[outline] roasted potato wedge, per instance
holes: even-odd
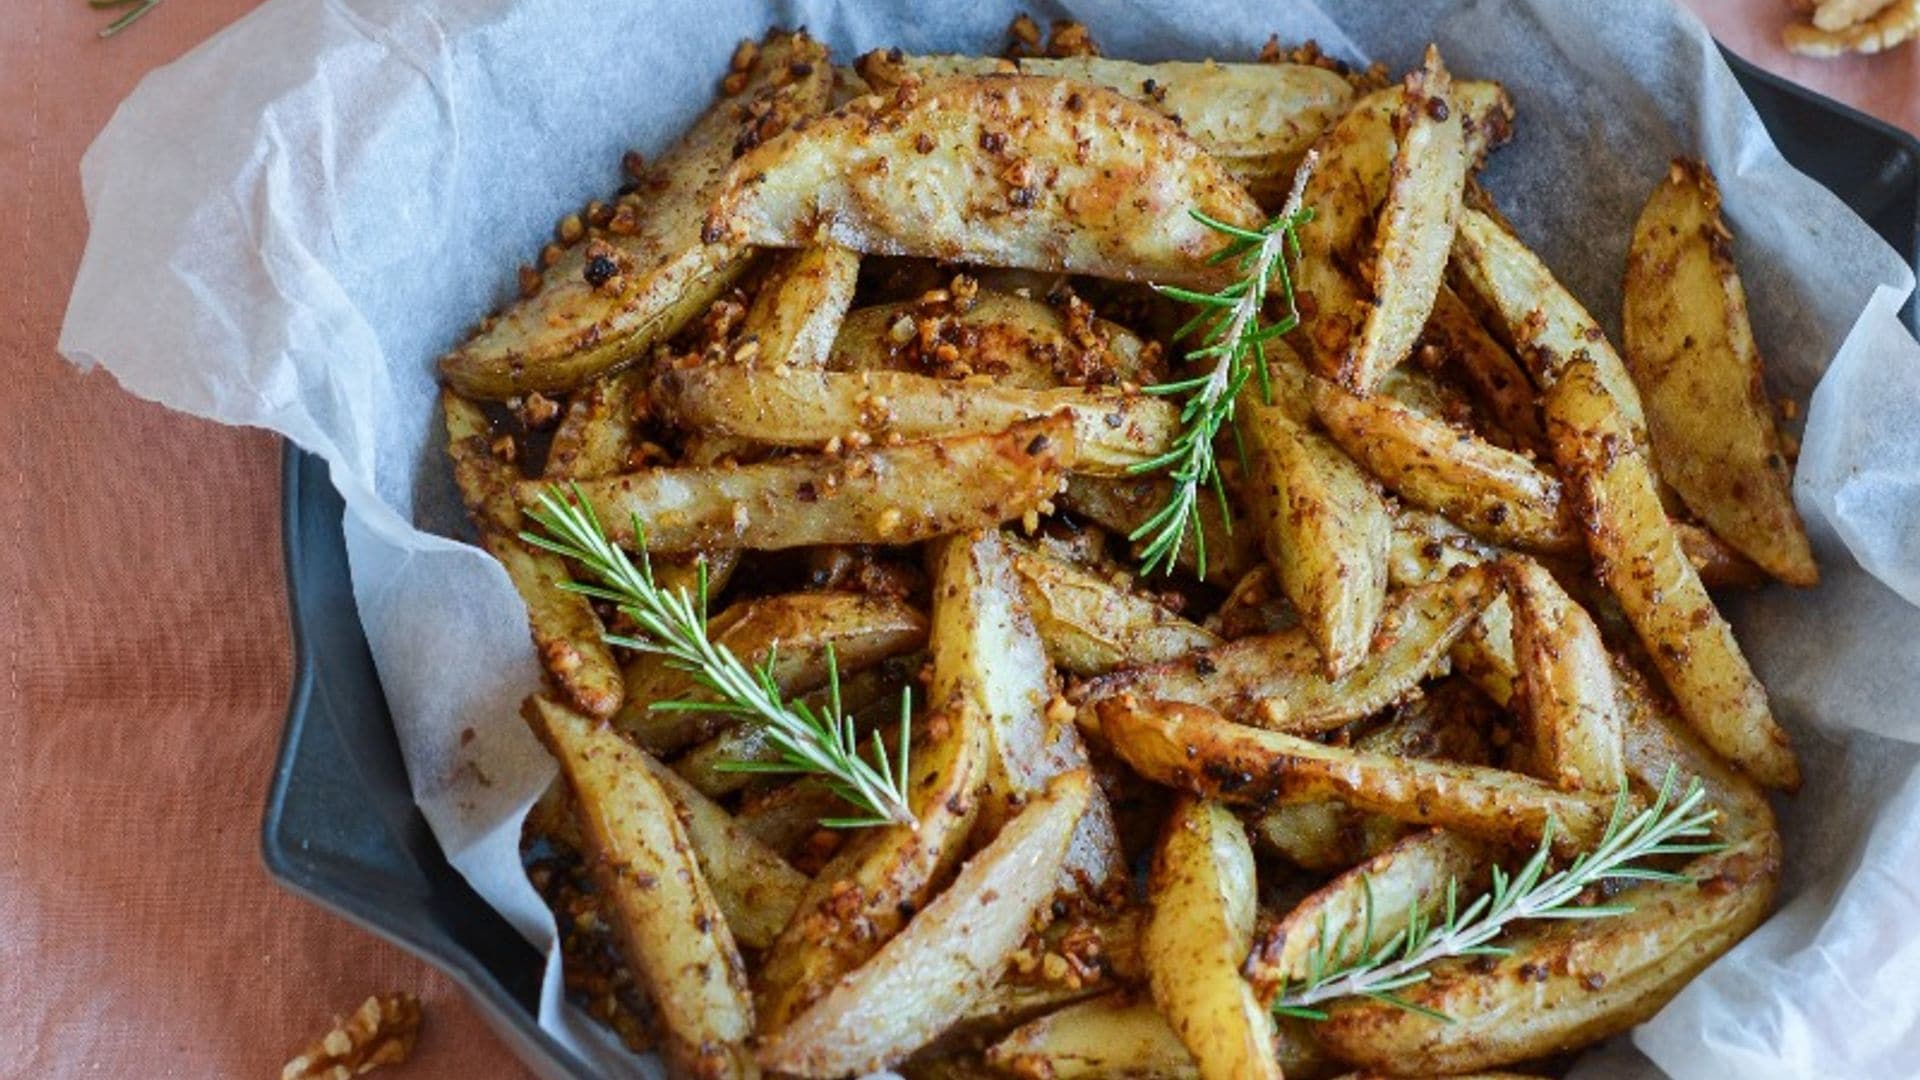
[[[929,303],[924,299],[863,307],[850,313],[836,339],[828,366],[835,371],[907,370],[961,378],[989,376],[994,386],[1017,390],[1048,390],[1064,384],[1104,385],[1126,383],[1144,385],[1159,381],[1161,347],[1144,342],[1130,330],[1067,304],[1062,306],[981,286],[968,301],[950,298]]]
[[[1388,508],[1371,478],[1322,436],[1296,422],[1282,405],[1264,405],[1251,383],[1238,407],[1250,470],[1244,490],[1268,561],[1323,659],[1325,674],[1336,679],[1354,672],[1366,656],[1386,600],[1388,552],[1392,523]]]
[[[766,953],[754,987],[759,1029],[763,1036],[775,1035],[832,989],[839,977],[865,964],[925,904],[959,860],[979,809],[978,792],[987,779],[993,745],[986,718],[963,698],[923,716],[911,754],[912,776],[908,803],[918,826],[897,825],[861,831],[815,876],[786,927]]]
[[[839,458],[795,457],[749,465],[650,469],[578,483],[577,489],[617,543],[635,545],[634,520],[644,526],[648,551],[670,554],[723,546],[773,550],[822,544],[904,544],[1020,518],[1057,494],[1062,476],[1075,460],[1074,423],[1069,416],[1056,416],[1018,423],[1001,432],[924,441],[849,453]],[[526,505],[546,489],[540,482],[525,482],[516,495]]]
[[[1323,380],[1315,380],[1313,399],[1316,413],[1335,444],[1407,502],[1443,515],[1460,527],[1491,543],[1534,551],[1561,552],[1580,549],[1581,541],[1560,481],[1523,454],[1500,448],[1439,418],[1425,414],[1382,393],[1361,397]]]
[[[1529,754],[1535,774],[1563,790],[1615,794],[1625,782],[1623,735],[1627,705],[1614,676],[1612,662],[1597,626],[1548,571],[1530,559],[1503,559],[1501,570],[1512,612],[1511,637],[1520,676],[1518,710],[1526,729]]]
[[[1087,676],[1102,674],[1128,662],[1151,663],[1171,661],[1194,650],[1214,647],[1222,643],[1215,634],[1170,612],[1160,604],[1109,579],[1031,548],[1014,547],[1010,554],[1013,570],[1020,580],[1039,636],[1051,661],[1072,674]]]
[[[552,438],[542,474],[549,480],[562,481],[597,478],[626,470],[634,446],[632,424],[633,399],[645,387],[639,371],[631,368],[588,384],[573,397]]]
[[[823,786],[802,779],[773,788],[751,793],[742,800],[735,818],[737,824],[766,846],[788,858],[798,861],[807,844],[821,833],[820,819],[847,815],[848,804]]]
[[[698,863],[673,800],[642,761],[647,756],[608,727],[548,699],[529,697],[524,713],[533,730],[557,760],[573,796],[590,865],[631,971],[644,985],[657,1014],[667,1058],[689,1075],[704,1077],[751,1077],[757,1072],[744,1044],[754,1031],[754,1014],[742,961],[729,926]]]
[[[1493,337],[1451,287],[1442,284],[1420,339],[1421,348],[1430,347],[1432,359],[1468,387],[1485,413],[1511,442],[1509,449],[1545,451],[1545,442],[1533,384],[1518,361]]]
[[[962,868],[952,883],[865,963],[839,979],[823,996],[769,1039],[759,1050],[759,1062],[770,1071],[794,1076],[828,1078],[868,1073],[895,1064],[942,1030],[973,1001],[985,995],[1008,966],[1031,921],[1042,914],[1066,862],[1068,844],[1094,790],[1090,773],[1082,770],[1061,774]]]
[[[1202,704],[1236,719],[1291,732],[1323,732],[1380,710],[1407,696],[1444,658],[1451,644],[1497,593],[1491,570],[1474,566],[1441,581],[1395,593],[1382,617],[1375,648],[1360,666],[1341,679],[1327,679],[1318,652],[1303,628],[1247,637],[1167,663],[1122,669],[1086,682],[1074,696],[1085,703],[1127,692],[1140,697]]]
[[[1398,929],[1407,925],[1416,912],[1430,918],[1445,911],[1451,888],[1457,901],[1483,890],[1496,851],[1478,840],[1445,830],[1429,829],[1407,835],[1376,855],[1341,873],[1267,928],[1249,952],[1243,971],[1266,1006],[1288,988],[1312,979],[1318,962],[1335,968],[1379,948]]]
[[[1232,723],[1207,707],[1169,701],[1147,701],[1126,694],[1097,702],[1092,709],[1103,741],[1139,773],[1154,781],[1240,805],[1263,807],[1286,802],[1333,799],[1412,824],[1435,825],[1514,846],[1538,846],[1551,819],[1556,850],[1570,855],[1601,836],[1612,802],[1597,796],[1561,792],[1532,779],[1498,769],[1370,754],[1326,745],[1295,736]]]
[[[943,539],[934,546],[931,557],[934,594],[930,694],[935,702],[963,701],[988,719],[992,748],[988,780],[982,793],[979,830],[990,837],[1057,776],[1087,767],[1086,749],[1070,712],[1051,707],[1056,691],[1053,669],[1027,608],[1024,592],[1013,570],[1007,543],[997,529]],[[1062,888],[1096,888],[1126,872],[1106,797],[1096,790],[1070,846]]]
[[[1130,537],[1167,501],[1171,483],[1162,477],[1095,477],[1076,475],[1070,476],[1059,500],[1065,507],[1114,532]],[[1244,574],[1257,559],[1252,529],[1232,529],[1212,498],[1200,501],[1200,531],[1195,541],[1183,544],[1174,561],[1179,568],[1198,575],[1200,546],[1204,543],[1206,582],[1231,582]]]
[[[1134,1000],[1125,995],[1110,995],[1071,1005],[1030,1022],[1012,1031],[987,1051],[987,1062],[1006,1074],[1019,1077],[1040,1076],[1058,1080],[1110,1080],[1134,1077],[1161,1080],[1197,1080],[1200,1074],[1192,1056],[1152,1000]]]
[[[773,679],[785,694],[811,690],[828,682],[828,649],[843,676],[857,673],[888,658],[921,649],[927,641],[927,617],[901,601],[849,592],[825,591],[775,595],[740,602],[713,616],[708,627],[715,640],[752,668],[774,659]],[[629,664],[624,675],[633,693],[612,721],[616,727],[655,754],[672,755],[731,726],[737,718],[719,713],[651,708],[657,701],[713,700],[688,673],[657,653],[639,653]]]
[[[536,651],[546,671],[571,704],[594,716],[605,717],[620,709],[624,696],[624,677],[604,639],[605,628],[586,598],[563,587],[572,580],[566,562],[557,555],[521,541],[518,534],[526,526],[511,494],[517,472],[491,452],[489,423],[479,406],[446,389],[441,396],[456,484],[484,548],[500,563],[525,605]]]
[[[673,804],[717,904],[738,943],[754,950],[768,946],[786,925],[809,882],[780,855],[734,821],[731,815],[650,754],[640,751],[636,757]]]
[[[684,426],[772,445],[816,448],[853,437],[884,441],[998,432],[1020,421],[1067,413],[1075,429],[1077,471],[1124,475],[1129,467],[1165,452],[1180,431],[1178,407],[1161,398],[1114,389],[1070,388],[1031,390],[969,385],[931,376],[892,371],[838,372],[787,367],[727,365],[665,371],[652,387],[658,404]]]
[[[1184,795],[1174,804],[1156,849],[1148,885],[1150,913],[1142,938],[1142,952],[1154,1000],[1193,1059],[1200,1077],[1228,1080],[1262,1077],[1278,1080],[1283,1076],[1274,1049],[1274,1022],[1239,972],[1252,938],[1255,913],[1255,865],[1243,824],[1223,805]]]
[[[442,378],[466,396],[501,400],[525,392],[566,390],[635,360],[701,312],[748,267],[752,253],[742,245],[703,243],[704,212],[721,187],[737,146],[749,139],[760,141],[825,108],[832,79],[825,48],[802,33],[775,33],[759,47],[741,93],[714,105],[675,147],[661,157],[632,194],[621,196],[604,233],[575,242],[542,275],[538,292],[483,322],[473,337],[438,361]]]
[[[1818,569],[1792,497],[1790,473],[1763,380],[1763,363],[1753,338],[1744,291],[1732,254],[1733,237],[1719,214],[1719,191],[1704,163],[1680,157],[1650,197],[1636,225],[1628,257],[1623,304],[1625,359],[1646,409],[1649,433],[1661,476],[1704,524],[1772,575],[1792,585],[1811,586],[1818,582]]]
[[[857,253],[833,245],[818,245],[778,254],[774,259],[739,327],[742,340],[755,342],[753,356],[763,363],[815,369],[826,365],[841,326],[852,304],[861,259]]]
[[[897,254],[1216,289],[1230,283],[1232,270],[1206,262],[1221,245],[1220,234],[1191,217],[1190,210],[1248,229],[1262,224],[1262,211],[1232,177],[1163,115],[1107,90],[1067,80],[1019,76],[944,79],[886,99],[864,99],[823,120],[764,143],[738,160],[708,217],[706,236],[722,248],[741,243],[782,248],[829,241],[868,254]]]
[[[1619,602],[1686,717],[1710,744],[1766,786],[1790,790],[1799,787],[1799,768],[1788,737],[1772,716],[1767,696],[1668,523],[1642,437],[1636,435],[1594,360],[1578,355],[1563,363],[1544,400],[1549,434],[1563,473],[1581,501],[1587,538],[1598,575]]]

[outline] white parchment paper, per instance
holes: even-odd
[[[87,154],[81,169],[92,230],[60,343],[74,363],[106,365],[132,392],[223,422],[272,428],[326,458],[345,500],[354,589],[421,806],[455,865],[532,943],[551,952],[555,927],[519,869],[518,822],[553,770],[516,717],[516,703],[538,680],[518,601],[496,564],[466,543],[433,406],[432,359],[513,289],[512,268],[532,255],[559,214],[613,188],[621,150],[661,151],[708,102],[734,42],[776,24],[806,24],[845,60],[870,47],[996,51],[1012,2],[837,5],[820,0],[271,0],[193,52],[144,80]],[[1782,161],[1700,25],[1662,0],[1247,4],[1080,0],[1035,12],[1084,19],[1113,56],[1249,58],[1270,32],[1404,70],[1432,38],[1458,74],[1503,79],[1518,103],[1518,134],[1485,177],[1526,238],[1599,317],[1617,330],[1619,280],[1632,220],[1671,154],[1704,155],[1719,176],[1775,393],[1813,394],[1797,488],[1826,576],[1817,591],[1763,590],[1731,602],[1735,625],[1805,754],[1806,791],[1783,806],[1789,860],[1780,913],[1635,1034],[1584,1061],[1580,1076],[1913,1077],[1920,1062],[1920,792],[1920,458],[1920,349],[1894,316],[1914,285],[1911,272],[1855,215]],[[615,1076],[643,1069],[563,1006],[550,962],[541,1022]]]

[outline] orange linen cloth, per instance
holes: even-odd
[[[0,650],[0,1077],[273,1077],[290,1053],[372,992],[412,989],[424,1000],[428,1020],[413,1063],[391,1074],[410,1079],[524,1076],[449,982],[410,958],[279,890],[258,860],[258,821],[291,676],[278,530],[278,440],[179,416],[125,394],[106,374],[80,375],[55,354],[55,340],[85,237],[77,161],[118,102],[149,69],[173,59],[249,9],[253,0],[168,0],[115,40],[95,39],[107,17],[78,0],[8,0],[0,32],[0,365]],[[1912,130],[1920,130],[1920,55],[1911,48],[1875,59],[1820,63],[1786,58],[1775,45],[1783,0],[1695,0],[1717,32],[1742,53]]]

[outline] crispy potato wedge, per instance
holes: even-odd
[[[1249,954],[1243,970],[1264,1005],[1270,1005],[1287,987],[1301,985],[1314,975],[1315,953],[1320,951],[1329,967],[1347,963],[1376,949],[1417,912],[1428,918],[1444,912],[1451,886],[1462,903],[1482,890],[1496,851],[1480,841],[1447,830],[1429,829],[1407,835],[1376,855],[1348,869],[1294,907],[1285,917],[1268,926]]]
[[[1744,290],[1732,256],[1732,237],[1720,215],[1719,191],[1704,163],[1680,157],[1650,197],[1636,225],[1628,257],[1623,304],[1625,359],[1646,407],[1649,433],[1661,476],[1705,525],[1774,576],[1793,585],[1810,586],[1818,582],[1818,569],[1792,497],[1790,473],[1763,380],[1763,363],[1752,336]]]
[[[825,108],[833,79],[825,48],[802,33],[774,33],[760,46],[743,91],[714,105],[675,147],[662,156],[632,194],[621,197],[604,233],[573,244],[543,275],[539,291],[482,323],[474,337],[439,360],[441,375],[463,395],[501,400],[524,392],[567,390],[636,359],[701,312],[748,267],[752,253],[742,245],[703,243],[704,211],[719,192],[737,146],[754,144]]]
[[[1378,386],[1380,379],[1408,355],[1427,320],[1446,269],[1468,164],[1461,106],[1452,96],[1452,81],[1435,46],[1428,45],[1422,69],[1407,76],[1393,123],[1395,150],[1385,197],[1376,221],[1370,277],[1375,297],[1365,310],[1357,338],[1340,371],[1338,381],[1349,390],[1365,393]]]
[[[1224,805],[1184,795],[1174,805],[1156,849],[1148,885],[1150,913],[1142,938],[1142,951],[1154,1000],[1193,1059],[1200,1077],[1230,1080],[1260,1077],[1281,1080],[1282,1072],[1274,1050],[1274,1023],[1239,972],[1254,930],[1256,884],[1254,860],[1243,825]]]
[[[1497,594],[1492,570],[1474,566],[1433,584],[1403,590],[1391,597],[1376,637],[1376,649],[1343,679],[1327,679],[1317,651],[1303,628],[1247,637],[1167,663],[1122,669],[1086,682],[1074,696],[1085,703],[1120,694],[1205,705],[1238,720],[1292,732],[1323,732],[1380,710],[1408,696],[1445,656],[1452,643]]]
[[[765,775],[726,767],[730,763],[778,761],[779,752],[763,725],[737,723],[674,759],[672,768],[703,794],[716,798],[741,790]],[[891,731],[886,725],[898,723],[903,691],[926,659],[924,652],[914,651],[891,656],[865,669],[848,672],[844,665],[839,683],[841,707],[860,731],[863,744],[870,730]],[[831,696],[830,687],[820,687],[800,696],[815,711],[825,710]]]
[[[1065,865],[1068,844],[1094,790],[1090,772],[1082,770],[1061,774],[963,867],[953,881],[867,962],[839,979],[819,1000],[770,1038],[760,1049],[759,1060],[770,1071],[798,1076],[828,1078],[871,1072],[898,1062],[942,1030],[973,1001],[985,995],[1008,966],[1031,921],[1041,914]]]
[[[852,304],[861,259],[857,253],[831,245],[818,245],[776,255],[740,325],[741,337],[759,343],[755,355],[762,363],[782,363],[797,367],[824,367],[842,323]]]
[[[757,1075],[745,1045],[755,1026],[743,964],[729,926],[695,856],[675,804],[642,760],[646,755],[606,726],[544,697],[529,697],[523,714],[558,762],[574,798],[591,868],[630,969],[643,984],[659,1018],[666,1057],[690,1076],[743,1077]]]
[[[632,426],[633,397],[645,386],[640,372],[630,368],[589,384],[574,396],[553,435],[543,473],[546,479],[557,481],[587,479],[625,471],[634,446]]]
[[[738,943],[754,950],[770,945],[789,920],[809,882],[780,855],[735,822],[731,815],[651,755],[639,750],[636,757],[673,804],[717,904]]]
[[[1117,1078],[1154,1078],[1158,1080],[1197,1080],[1200,1074],[1191,1055],[1153,1001],[1110,995],[1071,1005],[1030,1022],[1009,1033],[987,1051],[987,1062],[1006,1074],[1020,1077],[1041,1076],[1056,1080],[1113,1080]]]
[[[1444,121],[1426,110],[1436,91],[1430,83],[1445,78],[1421,72],[1404,85],[1376,91],[1359,100],[1315,145],[1319,160],[1307,180],[1302,203],[1314,209],[1314,218],[1299,229],[1303,255],[1295,274],[1310,362],[1313,371],[1364,393],[1373,387],[1360,381],[1363,370],[1376,380],[1391,365],[1374,358],[1385,345],[1393,344],[1401,356],[1423,324],[1439,281],[1433,264],[1432,242],[1451,233],[1461,197],[1457,190],[1466,164],[1508,137],[1513,105],[1497,83],[1467,81],[1449,85],[1439,96],[1450,104]],[[1376,216],[1396,187],[1400,195],[1390,249],[1368,247],[1377,236]],[[1364,365],[1359,356],[1371,310],[1391,299],[1393,306],[1382,315],[1374,338]],[[1413,156],[1397,178],[1394,170],[1401,156],[1397,126],[1403,113],[1408,114],[1409,153]],[[1396,268],[1417,274],[1398,283],[1384,281],[1380,268]],[[1455,144],[1452,129],[1458,122],[1461,142]],[[1372,289],[1384,283],[1390,288],[1383,296]],[[1462,149],[1449,158],[1453,144]]]
[[[1545,445],[1533,384],[1518,361],[1491,335],[1453,289],[1442,284],[1420,339],[1421,347],[1431,346],[1433,358],[1468,387],[1483,410],[1512,442],[1509,448],[1544,451]]]
[[[1477,565],[1495,558],[1495,550],[1439,515],[1403,506],[1396,516],[1389,577],[1394,588],[1406,588],[1441,580],[1457,566]],[[1449,654],[1456,672],[1466,677],[1498,705],[1506,708],[1513,698],[1519,674],[1512,647],[1511,609],[1504,594],[1495,597],[1453,645]]]
[[[1494,544],[1546,552],[1578,551],[1582,543],[1559,479],[1522,454],[1496,446],[1437,417],[1422,413],[1385,394],[1358,396],[1324,380],[1314,380],[1314,410],[1335,444],[1394,492],[1412,504],[1442,514],[1462,528]]]
[[[1218,646],[1221,642],[1215,634],[1170,612],[1156,602],[1108,579],[1035,549],[1014,546],[1010,554],[1013,570],[1020,580],[1036,628],[1050,661],[1073,674],[1087,676],[1102,674],[1128,662],[1151,663],[1171,661],[1193,650]]]
[[[1537,846],[1552,818],[1556,851],[1571,855],[1600,836],[1612,803],[1598,796],[1560,792],[1538,781],[1496,769],[1445,762],[1398,758],[1329,746],[1291,735],[1232,723],[1207,707],[1172,701],[1148,701],[1126,694],[1097,702],[1092,709],[1105,742],[1140,774],[1154,781],[1242,805],[1264,807],[1280,802],[1333,799],[1412,824],[1435,825],[1514,846]]]
[[[930,698],[937,702],[963,701],[987,718],[992,742],[991,762],[977,826],[983,836],[993,836],[1057,776],[1087,767],[1087,752],[1069,711],[1064,715],[1049,706],[1056,693],[1054,671],[1026,605],[1025,594],[1013,570],[1007,542],[997,529],[942,539],[931,552],[933,597]],[[1094,889],[1125,873],[1124,861],[1105,796],[1096,790],[1070,846],[1062,889]]]
[[[1788,737],[1772,716],[1766,694],[1669,525],[1645,449],[1592,358],[1578,355],[1562,365],[1544,400],[1548,429],[1558,462],[1581,503],[1588,542],[1598,576],[1617,599],[1685,715],[1711,745],[1767,787],[1797,789],[1800,771]]]
[[[649,551],[671,553],[727,546],[771,550],[825,544],[904,544],[1017,519],[1052,498],[1075,459],[1074,424],[1069,416],[1056,416],[1019,423],[997,433],[962,436],[849,453],[840,458],[794,457],[750,465],[650,469],[582,482],[577,487],[616,543],[635,545],[634,519],[641,521]],[[517,497],[528,504],[545,488],[531,481],[518,486]]]
[[[860,308],[850,313],[836,339],[828,366],[835,371],[911,370],[951,377],[989,376],[996,387],[1023,390],[1048,390],[1063,384],[1148,384],[1159,381],[1160,350],[1119,325],[1097,317],[1073,320],[1051,303],[981,286],[969,302],[915,300]],[[955,352],[951,362],[940,354],[943,344]]]
[[[904,255],[1217,289],[1231,282],[1231,269],[1206,262],[1221,245],[1221,235],[1191,217],[1192,209],[1248,229],[1262,224],[1262,211],[1231,176],[1164,116],[1110,91],[1060,79],[1013,76],[944,79],[885,99],[865,99],[803,129],[772,139],[739,159],[709,215],[706,236],[722,248],[741,243],[781,248],[828,241],[869,254]]]
[[[1113,389],[1071,388],[1032,390],[970,385],[931,376],[892,371],[836,372],[779,366],[726,365],[667,370],[654,383],[655,400],[684,426],[774,445],[816,448],[853,436],[883,441],[999,432],[1020,421],[1066,413],[1074,422],[1077,471],[1124,475],[1128,467],[1165,452],[1180,431],[1179,408],[1165,399]]]
[[[1364,661],[1386,600],[1388,551],[1392,525],[1388,507],[1370,477],[1328,441],[1290,418],[1284,406],[1263,404],[1251,382],[1238,406],[1250,470],[1244,489],[1268,562],[1324,660],[1323,669],[1332,679],[1349,675]]]
[[[876,50],[861,57],[855,64],[876,90],[891,91],[910,78],[926,81],[959,75],[1020,74],[1062,78],[1100,86],[1131,98],[1174,119],[1189,136],[1224,165],[1248,190],[1263,200],[1283,197],[1302,155],[1326,127],[1353,101],[1352,84],[1335,72],[1314,65],[1193,62],[1139,63],[1094,56],[1062,58],[1034,57],[1014,61],[985,57],[946,55],[904,55],[894,50]]]
[[[1129,536],[1142,525],[1167,501],[1171,483],[1162,477],[1093,477],[1076,475],[1070,476],[1060,498],[1061,505],[1109,530]],[[1244,574],[1257,560],[1252,529],[1233,530],[1221,515],[1216,499],[1200,500],[1200,542],[1205,543],[1206,582],[1232,582]],[[1176,565],[1189,573],[1198,573],[1198,543],[1186,543],[1177,554]]]
[[[1781,860],[1777,836],[1770,832],[1697,859],[1685,869],[1694,881],[1641,885],[1616,898],[1634,909],[1614,918],[1524,924],[1502,939],[1512,956],[1443,961],[1431,968],[1431,979],[1400,992],[1413,1005],[1445,1014],[1452,1022],[1440,1022],[1394,1006],[1364,1000],[1335,1005],[1316,1032],[1336,1057],[1372,1069],[1450,1074],[1546,1057],[1619,1033],[1652,1016],[1690,980],[1760,923],[1770,908]]]
[[[1469,208],[1462,212],[1453,250],[1453,263],[1463,284],[1500,320],[1500,325],[1527,366],[1535,384],[1546,387],[1571,360],[1584,355],[1595,365],[1603,385],[1616,402],[1636,442],[1645,438],[1646,421],[1640,398],[1626,367],[1595,320],[1521,241],[1500,223],[1480,210]]]
[[[575,707],[602,718],[620,709],[625,691],[621,671],[604,639],[605,628],[586,598],[563,587],[572,579],[566,563],[561,557],[523,542],[517,535],[525,525],[511,492],[518,472],[492,454],[488,421],[479,406],[444,388],[441,396],[456,484],[483,546],[500,563],[525,605],[537,655],[554,683]]]
[[[1711,588],[1755,588],[1775,580],[1757,565],[1718,536],[1702,526],[1688,522],[1670,519],[1670,523],[1688,559],[1696,568],[1704,584]]]
[[[1512,612],[1512,643],[1520,674],[1519,714],[1528,733],[1529,757],[1536,775],[1564,790],[1614,794],[1626,781],[1622,745],[1627,706],[1614,676],[1612,662],[1598,628],[1583,608],[1569,597],[1551,573],[1532,560],[1521,557],[1502,560],[1501,571]]]
[[[1666,698],[1647,679],[1623,661],[1616,659],[1615,672],[1628,708],[1623,747],[1625,767],[1639,789],[1651,795],[1658,792],[1670,775],[1677,791],[1697,781],[1702,785],[1706,801],[1719,813],[1714,831],[1727,840],[1745,840],[1776,830],[1776,819],[1765,792],[1744,774],[1705,744]]]
[[[989,774],[992,746],[986,718],[962,698],[923,716],[911,754],[912,774],[908,801],[918,827],[900,825],[862,830],[815,876],[786,927],[765,955],[754,987],[760,1033],[765,1037],[780,1032],[830,990],[841,976],[865,964],[925,903],[960,858],[979,809],[977,793]],[[1055,878],[1050,876],[1045,887],[1051,893]]]
[[[843,677],[857,673],[888,658],[923,649],[929,632],[926,617],[902,601],[850,592],[826,591],[784,594],[742,601],[713,616],[708,627],[715,641],[753,668],[774,657],[773,679],[785,694],[811,690],[827,683],[829,648]],[[735,717],[710,712],[652,709],[656,702],[687,699],[713,700],[688,674],[656,653],[638,653],[624,673],[632,694],[613,720],[615,726],[651,752],[668,757],[733,725]]]

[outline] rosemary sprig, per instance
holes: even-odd
[[[1366,889],[1361,937],[1349,961],[1344,932],[1330,936],[1324,922],[1309,958],[1307,979],[1292,988],[1283,984],[1273,1006],[1275,1013],[1313,1020],[1327,1019],[1320,1003],[1347,997],[1366,997],[1445,1022],[1451,1018],[1399,996],[1398,991],[1426,981],[1432,963],[1458,956],[1505,957],[1512,951],[1491,943],[1511,923],[1539,919],[1598,919],[1630,913],[1630,905],[1576,905],[1582,891],[1606,879],[1686,883],[1687,876],[1649,867],[1643,861],[1661,856],[1706,853],[1722,849],[1725,845],[1701,841],[1718,815],[1714,808],[1702,805],[1705,794],[1697,778],[1677,802],[1669,803],[1675,775],[1670,770],[1653,805],[1630,819],[1624,788],[1599,845],[1553,875],[1545,874],[1551,849],[1552,819],[1536,852],[1512,878],[1494,866],[1492,890],[1459,909],[1456,878],[1448,883],[1441,922],[1432,925],[1416,908],[1407,924],[1378,946],[1374,945],[1374,914],[1371,887]]]
[[[1233,225],[1196,210],[1188,211],[1194,219],[1231,239],[1208,263],[1235,262],[1241,277],[1218,292],[1203,293],[1171,286],[1153,286],[1161,294],[1202,309],[1174,334],[1176,341],[1200,332],[1200,345],[1186,354],[1188,362],[1213,360],[1213,368],[1203,375],[1146,387],[1144,392],[1159,396],[1186,396],[1180,415],[1182,431],[1167,452],[1129,467],[1134,474],[1167,470],[1175,489],[1166,504],[1128,536],[1133,542],[1151,536],[1142,553],[1143,574],[1173,566],[1190,530],[1194,536],[1198,574],[1206,577],[1206,549],[1199,508],[1202,488],[1212,489],[1226,518],[1228,507],[1215,452],[1215,440],[1223,425],[1232,423],[1238,393],[1257,373],[1264,399],[1271,400],[1264,344],[1298,326],[1299,319],[1287,257],[1300,258],[1298,227],[1312,218],[1312,210],[1301,206],[1304,183],[1316,160],[1311,151],[1297,173],[1292,190],[1280,213],[1256,231]],[[1288,313],[1277,323],[1262,325],[1261,315],[1271,284],[1277,276]]]
[[[643,637],[606,634],[609,643],[660,654],[719,699],[713,701],[683,700],[652,703],[652,709],[726,713],[762,724],[780,755],[778,762],[731,762],[723,767],[736,771],[795,773],[810,776],[867,814],[862,817],[822,819],[823,827],[854,827],[917,823],[907,804],[910,691],[903,694],[896,763],[877,732],[872,736],[874,763],[861,756],[853,720],[842,709],[836,658],[828,647],[829,699],[821,712],[802,701],[786,699],[774,679],[775,655],[753,669],[707,635],[707,582],[704,563],[698,576],[697,595],[657,587],[646,550],[644,527],[636,517],[634,529],[640,554],[638,567],[609,537],[577,488],[570,503],[556,486],[543,493],[527,515],[546,533],[521,532],[522,540],[578,562],[603,585],[568,582],[563,587],[583,595],[613,602],[644,631]]]
[[[97,34],[101,38],[109,38],[119,33],[159,5],[160,0],[89,0],[89,6],[95,9],[110,9],[137,3],[133,8],[114,19]]]

